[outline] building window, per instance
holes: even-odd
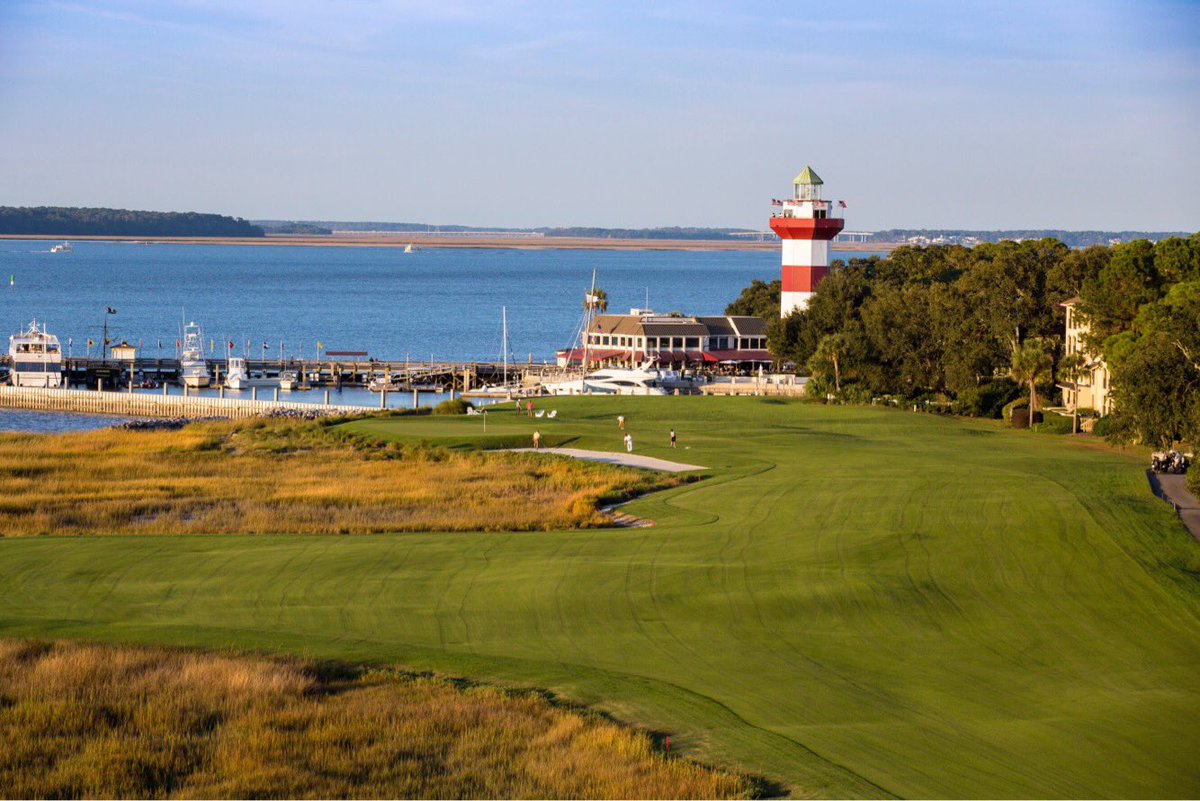
[[[683,349],[683,337],[672,337],[672,349]]]
[[[685,349],[699,349],[699,337],[688,337],[685,341]]]

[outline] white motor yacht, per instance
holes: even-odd
[[[50,253],[69,253],[73,251],[73,248],[69,242],[65,242],[55,245],[50,248]]]
[[[294,371],[285,371],[280,374],[279,381],[279,388],[283,391],[291,391],[296,390],[299,386],[299,379],[298,374]]]
[[[198,388],[208,386],[211,379],[203,353],[203,334],[199,325],[191,321],[184,327],[180,363],[180,381],[185,387]]]
[[[24,387],[57,388],[63,387],[63,377],[61,348],[58,338],[48,332],[34,320],[25,331],[10,337],[9,355],[12,363],[11,379],[13,386]]]
[[[667,395],[669,391],[662,386],[659,371],[640,368],[631,369],[617,368],[602,368],[576,379],[546,384],[542,387],[547,394],[556,395],[603,394],[622,395]]]

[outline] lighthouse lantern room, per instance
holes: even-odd
[[[770,220],[771,229],[782,239],[782,268],[781,317],[806,307],[817,284],[829,273],[829,243],[843,228],[845,220],[835,215],[834,203],[821,199],[821,187],[824,183],[811,167],[807,167],[793,180],[793,195],[791,199],[772,201],[777,210]]]

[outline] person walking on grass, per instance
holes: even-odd
[[[536,450],[540,450],[540,446],[541,438],[540,430],[535,430],[532,436],[534,448]]]
[[[624,431],[625,429],[625,419],[624,415],[618,415],[617,419],[619,428],[619,430]]]
[[[626,451],[631,453],[633,450],[633,440],[631,434],[627,432],[624,437],[624,442]]]
[[[670,448],[676,448],[676,431],[672,428],[669,433],[670,443]]]
[[[528,417],[533,418],[534,416],[534,404],[532,400],[527,401],[527,413]]]

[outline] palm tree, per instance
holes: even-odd
[[[608,300],[606,292],[602,289],[597,288],[592,292],[585,295],[584,308],[597,312],[602,313],[606,312],[608,307]]]
[[[835,386],[835,392],[840,394],[840,384],[842,355],[846,350],[848,339],[846,335],[842,333],[825,336],[820,340],[814,353],[808,363],[808,368],[811,373],[816,373],[832,367]]]
[[[1029,423],[1032,428],[1037,401],[1036,385],[1040,381],[1045,381],[1052,376],[1053,361],[1046,342],[1040,339],[1028,339],[1013,354],[1011,375],[1018,384],[1028,384],[1030,393],[1029,410]]]
[[[1075,399],[1071,405],[1072,417],[1072,433],[1078,433],[1079,424],[1078,405],[1078,384],[1087,374],[1087,362],[1081,353],[1075,352],[1065,356],[1059,361],[1058,370],[1061,379],[1069,383],[1074,387]]]

